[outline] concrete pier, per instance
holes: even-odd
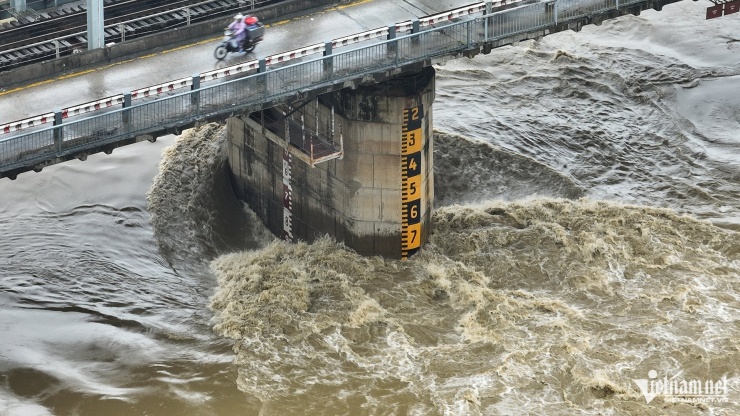
[[[296,128],[290,127],[284,111],[267,117],[262,113],[230,118],[227,123],[230,167],[234,192],[253,209],[273,233],[291,241],[312,241],[323,235],[329,235],[361,254],[405,259],[417,251],[428,239],[433,201],[432,105],[434,98],[434,68],[428,66],[418,73],[401,75],[389,81],[373,85],[336,91],[319,96],[315,106],[306,105],[289,113],[290,120],[296,120],[296,113],[301,112],[300,121],[317,119],[311,127],[315,131],[332,129],[331,135],[327,135],[339,149],[330,157],[319,158],[307,146],[305,134],[298,140],[294,137]]]

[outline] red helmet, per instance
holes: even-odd
[[[249,25],[253,25],[257,23],[258,19],[257,18],[253,16],[250,16],[245,19],[245,23]]]

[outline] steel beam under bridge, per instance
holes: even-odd
[[[88,50],[102,48],[104,45],[104,25],[103,0],[87,0],[87,32]]]

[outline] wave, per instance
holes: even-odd
[[[276,241],[264,248],[221,256],[211,264],[220,284],[210,303],[219,321],[214,328],[219,334],[235,339],[240,388],[262,399],[265,413],[275,414],[302,409],[309,414],[351,410],[362,401],[370,414],[411,410],[429,414],[503,414],[525,406],[533,412],[568,415],[574,405],[584,409],[598,399],[600,410],[652,412],[630,379],[640,379],[650,368],[686,369],[686,378],[713,378],[715,369],[702,363],[721,360],[724,371],[738,383],[740,353],[731,346],[740,334],[734,318],[739,310],[740,245],[735,234],[671,210],[594,201],[543,198],[524,201],[488,201],[479,205],[452,205],[434,211],[434,231],[429,244],[408,262],[361,256],[327,239],[311,244]],[[694,411],[678,404],[678,409],[690,415]]]

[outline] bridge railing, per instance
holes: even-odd
[[[213,3],[208,0],[183,7],[156,13],[103,26],[106,43],[115,42],[123,42],[130,38],[139,37],[156,32],[162,27],[172,28],[185,26],[211,19],[211,13],[199,13],[194,10]],[[52,57],[59,58],[60,56],[87,49],[87,43],[78,40],[87,38],[86,30],[33,43],[16,46],[12,44],[6,45],[0,45],[0,55],[11,56],[26,54],[31,54],[23,62],[27,63],[41,61]],[[247,0],[241,2],[244,12],[253,12],[256,8],[270,4],[271,0]],[[0,69],[6,66],[10,66],[11,61],[7,63],[0,63]],[[148,22],[155,22],[159,18],[167,18],[157,23],[146,24]],[[226,8],[216,12],[227,12]],[[225,3],[222,7],[229,7]]]
[[[306,61],[269,70],[211,86],[177,94],[78,120],[62,122],[60,113],[55,126],[0,140],[0,172],[43,162],[51,158],[141,135],[157,132],[214,116],[225,115],[266,102],[271,102],[313,89],[336,84],[365,75],[436,57],[453,56],[477,45],[544,28],[616,8],[616,2],[625,0],[557,0],[550,3],[535,3],[438,27]],[[632,4],[645,0],[631,0]]]

